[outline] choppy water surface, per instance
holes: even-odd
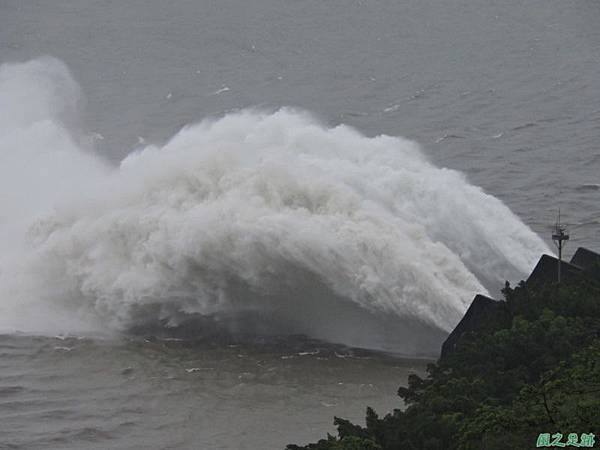
[[[0,432],[1,448],[51,449],[143,449],[235,449],[283,448],[287,443],[313,439],[327,430],[333,431],[332,419],[335,414],[362,421],[366,404],[385,410],[401,406],[401,401],[392,395],[400,381],[410,373],[422,373],[424,362],[401,360],[298,338],[248,344],[187,342],[151,340],[117,341],[70,337],[44,338],[12,335],[0,337]]]
[[[542,252],[551,251],[548,235],[559,205],[572,234],[567,254],[580,245],[600,249],[598,201],[600,194],[600,7],[597,1],[559,0],[506,1],[270,0],[174,1],[0,0],[0,332],[0,448],[46,449],[131,448],[275,449],[325,436],[335,415],[360,421],[368,404],[383,412],[402,405],[394,394],[411,371],[422,372],[426,363],[405,356],[433,355],[476,292],[496,294],[504,281],[524,278]],[[403,358],[351,348],[386,350]],[[184,337],[184,341],[164,340],[165,335]]]

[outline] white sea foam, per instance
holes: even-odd
[[[486,293],[486,286],[499,286],[506,279],[517,279],[530,271],[546,245],[499,200],[470,184],[461,173],[431,165],[415,143],[389,135],[370,138],[347,126],[328,128],[304,112],[287,109],[270,112],[247,110],[185,127],[162,147],[148,146],[129,155],[117,168],[110,167],[76,143],[72,128],[77,122],[79,90],[63,64],[50,58],[0,67],[0,180],[1,186],[0,329],[65,332],[87,326],[123,330],[149,314],[173,320],[182,313],[227,314],[250,310],[272,318],[282,329],[350,343],[368,343],[362,324],[384,320],[399,324],[416,323],[447,331],[456,323],[475,293]]]

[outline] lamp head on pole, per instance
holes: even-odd
[[[561,248],[563,244],[562,243],[569,240],[569,236],[566,232],[566,227],[562,226],[560,220],[560,208],[559,210],[558,219],[555,226],[554,231],[552,235],[552,239],[559,248]]]

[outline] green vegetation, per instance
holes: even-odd
[[[453,353],[428,367],[428,376],[423,379],[415,375],[409,376],[408,387],[401,387],[397,394],[405,401],[405,410],[397,409],[381,418],[371,408],[367,408],[366,426],[362,427],[339,418],[334,419],[339,434],[306,446],[288,445],[287,450],[403,450],[407,449],[456,450],[534,449],[539,433],[594,433],[600,447],[600,286],[582,278],[560,286],[553,284],[531,287],[522,283],[514,289],[507,285],[504,290],[505,306],[500,313],[482,323],[478,331],[462,335]]]

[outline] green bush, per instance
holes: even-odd
[[[481,323],[477,331],[462,335],[453,352],[437,362],[428,366],[426,379],[411,374],[407,387],[399,387],[398,394],[407,406],[404,411],[396,410],[380,418],[371,408],[367,408],[366,426],[359,426],[339,418],[334,418],[339,434],[303,447],[289,444],[288,450],[313,449],[321,450],[360,449],[402,450],[409,449],[438,450],[527,449],[535,447],[537,435],[544,432],[589,433],[599,435],[600,413],[600,291],[598,285],[584,279],[564,284],[550,284],[532,287],[522,284],[513,289],[507,285],[504,291],[507,314],[499,314]]]

